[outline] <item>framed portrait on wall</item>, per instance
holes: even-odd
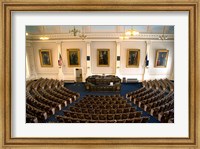
[[[161,50],[157,50],[156,53],[155,67],[160,68],[165,68],[167,66],[168,56],[169,51],[165,49]]]
[[[80,50],[78,49],[67,49],[67,54],[68,66],[71,67],[80,67]]]
[[[140,50],[138,49],[128,49],[127,52],[127,65],[125,66],[130,67],[139,67],[140,54]]]
[[[53,66],[52,61],[52,57],[51,50],[44,49],[46,50],[40,49],[39,52],[40,59],[41,67],[52,67]]]
[[[102,67],[109,67],[110,61],[110,50],[108,49],[97,49],[97,66]]]

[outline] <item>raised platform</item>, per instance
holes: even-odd
[[[94,75],[95,76],[91,76],[86,79],[85,88],[86,90],[93,91],[120,91],[121,89],[121,79],[119,77],[111,75],[106,76]]]

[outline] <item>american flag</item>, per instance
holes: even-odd
[[[145,60],[145,64],[147,68],[149,65],[149,58],[147,53],[146,55]]]
[[[60,53],[59,54],[58,65],[61,66],[62,66],[62,57]]]

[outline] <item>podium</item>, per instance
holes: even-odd
[[[94,75],[92,76],[88,76],[90,77],[86,78],[85,89],[91,91],[120,91],[121,89],[121,79],[118,77],[113,75],[103,76],[98,75]]]

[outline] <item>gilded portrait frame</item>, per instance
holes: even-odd
[[[127,49],[127,54],[126,63],[126,67],[128,68],[132,67],[130,68],[138,68],[139,67],[140,59],[140,49]],[[130,52],[137,52],[137,57],[136,64],[129,64]]]
[[[166,68],[167,66],[168,60],[169,50],[163,49],[159,50],[157,50],[156,53],[155,66],[157,68]],[[166,57],[165,60],[164,65],[160,65],[158,61],[159,61],[159,54],[162,52],[166,53]]]
[[[116,1],[116,0],[103,1],[97,0],[92,1],[84,0],[86,1],[77,0],[73,1],[67,0],[65,1],[61,0],[56,2],[51,0],[41,0],[40,3],[37,1],[26,1],[22,0],[14,1],[16,0],[7,1],[3,0],[1,3],[1,12],[3,12],[1,16],[3,21],[1,28],[1,48],[0,55],[1,59],[0,63],[1,67],[1,81],[0,92],[1,102],[0,107],[1,111],[0,122],[0,142],[0,146],[5,149],[24,148],[22,149],[39,148],[79,148],[128,148],[136,149],[140,148],[161,149],[167,148],[174,149],[196,149],[200,148],[200,112],[199,108],[200,102],[199,90],[200,81],[199,77],[200,75],[199,56],[200,54],[199,43],[197,39],[200,39],[200,27],[199,25],[200,21],[198,12],[200,12],[199,6],[200,2],[199,0],[181,0],[183,1],[175,0],[174,1],[168,0],[164,1],[160,0],[131,0],[127,1],[121,0]],[[185,11],[189,12],[189,83],[189,112],[189,123],[188,127],[189,131],[189,137],[185,138],[105,138],[86,138],[88,139],[78,138],[75,139],[71,138],[12,138],[11,135],[11,86],[11,64],[11,15],[13,11],[86,11]]]
[[[100,67],[109,67],[110,65],[110,49],[97,49],[97,66]],[[101,57],[100,52],[105,52],[103,51],[107,52],[107,60],[106,58],[107,64],[100,64],[100,62],[101,58],[99,57]]]
[[[39,52],[40,61],[41,67],[53,67],[52,59],[52,55],[51,50],[45,49],[40,49]],[[47,52],[49,57],[49,64],[45,64],[44,61],[42,54],[43,52]]]
[[[80,61],[80,49],[67,49],[67,57],[68,67],[80,67],[81,66]],[[77,63],[79,64],[71,64],[70,60],[71,56],[70,57],[70,52],[75,52],[77,57]]]

